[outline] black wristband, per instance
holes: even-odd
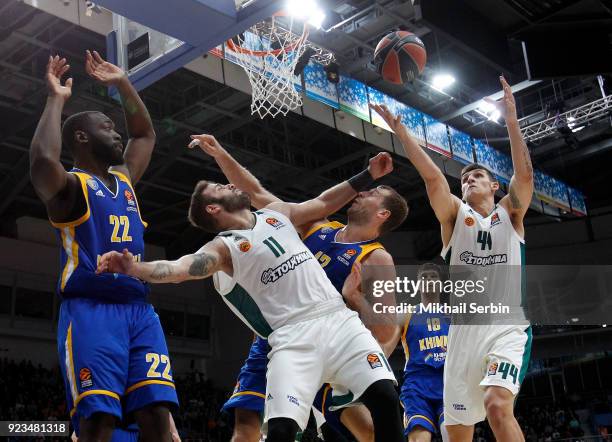
[[[368,189],[375,181],[367,169],[363,171],[347,180],[348,182],[355,191],[358,192]]]

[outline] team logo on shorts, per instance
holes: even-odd
[[[368,354],[367,359],[367,360],[370,365],[371,369],[374,369],[379,368],[383,366],[381,361],[379,355],[375,354]]]
[[[125,190],[124,193],[125,196],[128,201],[128,204],[133,206],[135,203],[133,194],[128,190]]]
[[[87,368],[82,368],[79,372],[79,377],[81,384],[81,388],[85,388],[90,387],[93,385],[93,380],[91,372],[91,370]]]
[[[284,223],[283,223],[277,219],[272,217],[270,217],[266,219],[266,223],[277,229],[278,229],[284,226]]]
[[[474,225],[475,223],[475,219],[469,216],[467,217],[466,217],[464,221],[466,226],[470,227]]]
[[[251,245],[249,241],[247,239],[239,244],[239,248],[241,251],[246,253],[247,252],[251,249]]]
[[[93,190],[95,191],[98,190],[99,187],[97,181],[94,179],[88,179],[87,181],[87,185]]]
[[[488,367],[487,372],[488,376],[492,376],[496,374],[497,372],[498,366],[498,362],[493,362],[488,365]]]

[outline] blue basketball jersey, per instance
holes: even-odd
[[[328,277],[336,289],[341,293],[345,281],[351,272],[353,264],[362,260],[370,253],[375,250],[385,248],[378,242],[373,240],[351,243],[336,242],[335,239],[338,232],[344,228],[344,224],[333,221],[315,227],[304,236],[303,241],[308,248],[319,262]]]
[[[61,274],[57,287],[58,294],[63,298],[86,298],[115,303],[144,302],[149,290],[145,283],[133,277],[121,274],[95,274],[99,258],[105,253],[113,250],[120,252],[126,247],[139,262],[144,255],[144,241],[143,237],[146,224],[141,218],[138,204],[135,193],[128,178],[123,174],[115,171],[111,172],[116,180],[116,193],[111,192],[99,178],[75,168],[69,171],[79,179],[86,203],[86,213],[75,221],[63,223],[51,223],[57,230],[61,240]]]
[[[402,342],[406,358],[406,363],[404,373],[405,378],[409,378],[415,375],[442,375],[443,369],[446,357],[449,326],[450,322],[448,317],[443,315],[430,313],[423,310],[423,304],[418,306],[420,311],[408,317],[402,330]]]

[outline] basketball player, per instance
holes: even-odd
[[[427,311],[427,306],[440,304],[440,292],[438,286],[425,286],[420,289],[421,302],[416,313],[406,315],[401,337],[406,359],[404,371],[404,381],[401,389],[400,400],[404,409],[404,420],[405,434],[410,442],[430,442],[434,433],[443,432],[444,411],[443,404],[443,375],[447,349],[447,339],[449,324],[449,317]],[[441,269],[433,263],[426,263],[418,269],[417,280],[427,282],[441,281]]]
[[[355,262],[370,266],[369,279],[395,279],[393,258],[377,240],[378,236],[394,229],[404,221],[408,212],[408,206],[404,199],[391,188],[380,186],[373,190],[363,193],[363,197],[349,208],[347,225],[323,219],[301,225],[296,227],[305,244],[318,260],[334,287],[340,291]],[[267,356],[270,349],[266,340],[257,336],[252,345],[247,359],[240,372],[234,393],[224,406],[224,411],[233,412],[235,421],[232,442],[254,442],[260,439],[260,415],[264,412]],[[255,208],[261,208],[280,200],[264,188],[248,170],[242,166],[210,135],[198,135],[190,147],[197,145],[207,154],[214,158],[228,180],[233,184],[248,193]],[[371,419],[364,407],[351,407],[333,411],[327,409],[332,402],[332,392],[328,385],[320,390],[315,399],[315,407],[322,411],[327,423],[336,431],[346,436],[353,434],[361,441],[371,440],[373,436]],[[358,312],[388,356],[396,346],[389,344],[398,329],[392,316],[385,318],[383,314],[373,317],[371,305],[363,299],[358,297],[348,306]],[[388,303],[393,301],[390,296],[383,300]],[[324,435],[331,430],[323,427]]]
[[[317,221],[335,212],[370,185],[371,180],[389,172],[392,167],[387,154],[381,154],[370,161],[370,172],[366,171],[324,192],[317,198],[298,204],[275,202],[256,212],[250,212],[251,201],[248,195],[231,184],[224,185],[202,181],[197,184],[192,196],[189,217],[194,225],[219,235],[194,254],[184,256],[175,261],[135,262],[131,253],[110,252],[101,257],[98,272],[121,272],[149,282],[176,282],[207,277],[221,271],[227,276],[215,275],[217,287],[230,308],[257,334],[268,339],[272,349],[268,356],[266,399],[264,423],[267,428],[267,442],[293,442],[298,429],[306,426],[316,392],[325,381],[346,392],[346,397],[363,403],[373,416],[375,440],[393,442],[402,440],[401,418],[394,386],[394,376],[379,345],[354,311],[348,309],[316,259],[301,240],[293,225]]]
[[[473,164],[464,168],[461,175],[462,199],[453,196],[442,172],[410,136],[398,117],[394,117],[385,106],[373,106],[374,110],[381,115],[401,140],[407,156],[424,180],[431,205],[441,225],[443,255],[449,264],[456,266],[467,266],[474,273],[485,271],[499,275],[512,273],[510,268],[524,265],[524,232],[523,219],[531,201],[533,190],[533,171],[528,149],[521,135],[513,93],[504,78],[500,77],[505,96],[496,105],[504,117],[509,134],[514,172],[509,187],[509,193],[495,205],[494,196],[500,185],[490,172],[481,165]],[[531,345],[531,329],[524,318],[511,325],[496,324],[482,325],[451,325],[448,338],[448,350],[445,370],[444,389],[445,426],[452,442],[472,441],[474,424],[486,417],[498,441],[524,441],[523,434],[513,414],[513,404],[527,369]],[[507,299],[522,294],[521,271],[509,278],[499,277],[489,280],[491,295],[498,299]],[[484,267],[476,262],[490,264]]]
[[[146,224],[142,221],[133,186],[142,176],[149,162],[155,142],[155,132],[146,108],[124,72],[116,66],[103,60],[98,53],[86,51],[86,70],[90,76],[104,85],[116,87],[121,95],[129,138],[125,149],[111,119],[98,111],[81,112],[68,117],[62,128],[61,117],[65,103],[71,95],[72,78],[61,84],[61,78],[68,70],[66,60],[57,56],[49,58],[46,75],[49,97],[31,144],[30,155],[30,170],[33,186],[46,207],[49,219],[60,235],[62,272],[57,289],[62,300],[58,325],[58,351],[66,388],[70,414],[81,442],[110,440],[116,420],[133,416],[139,425],[141,439],[145,441],[171,441],[168,407],[178,405],[166,344],[158,316],[146,299],[149,287],[141,281],[124,275],[95,275],[97,260],[109,250],[129,249],[135,259],[140,259],[144,251],[143,235]],[[73,154],[75,166],[67,173],[60,160],[62,140]]]

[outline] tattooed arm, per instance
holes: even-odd
[[[528,148],[521,132],[517,116],[515,101],[510,86],[503,77],[500,77],[504,92],[504,96],[497,105],[505,119],[510,140],[512,161],[514,172],[510,182],[508,195],[503,198],[500,202],[511,216],[512,222],[515,228],[522,237],[524,235],[523,218],[527,211],[531,202],[534,188],[534,178],[533,169]]]
[[[100,274],[106,272],[126,274],[151,283],[179,283],[187,280],[202,279],[210,276],[216,272],[222,270],[231,275],[233,273],[229,251],[221,240],[215,239],[204,246],[194,254],[186,255],[174,261],[163,260],[148,262],[135,262],[132,254],[124,248],[123,253],[114,251],[104,254],[100,259],[96,273]]]

